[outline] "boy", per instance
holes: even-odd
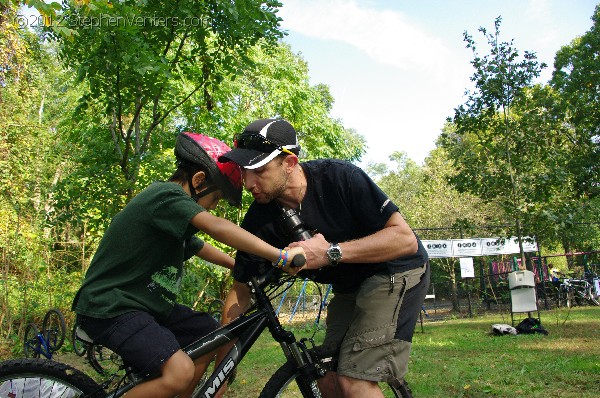
[[[220,141],[200,134],[182,133],[177,138],[175,150],[178,168],[168,182],[155,182],[141,192],[113,219],[100,244],[72,307],[76,313],[80,327],[97,343],[110,348],[145,375],[157,377],[137,386],[128,393],[127,397],[189,397],[214,355],[208,355],[195,363],[180,349],[199,337],[205,335],[218,327],[218,323],[206,313],[200,313],[175,302],[181,278],[184,261],[195,255],[210,262],[232,269],[234,261],[231,257],[193,235],[201,230],[217,240],[237,249],[255,254],[283,267],[297,254],[304,252],[300,249],[280,250],[259,239],[227,220],[211,215],[207,210],[214,210],[222,197],[239,207],[241,200],[241,171],[235,163],[217,161],[219,156],[229,151],[229,147]]]

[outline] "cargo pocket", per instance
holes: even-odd
[[[359,351],[383,345],[392,341],[396,332],[398,318],[406,290],[406,278],[396,274],[392,289],[389,275],[376,275],[368,280],[363,288],[365,293],[357,300],[356,313],[358,323],[354,322],[351,327],[347,336],[347,341],[352,341],[352,351]]]

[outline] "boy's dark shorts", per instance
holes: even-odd
[[[101,319],[78,315],[78,322],[80,326],[92,339],[95,343],[105,346],[121,356],[124,361],[132,365],[139,374],[146,376],[158,376],[161,372],[161,367],[175,352],[191,343],[196,339],[209,333],[219,327],[218,322],[208,314],[195,311],[188,307],[176,304],[170,316],[164,321],[159,321],[147,312],[141,311],[133,311],[113,318]]]

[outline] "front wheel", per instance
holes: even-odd
[[[273,398],[277,397],[286,398],[301,397],[310,398],[312,397],[319,398],[323,396],[320,391],[317,384],[316,378],[301,376],[296,366],[292,362],[288,362],[275,372],[265,386],[259,397],[260,398]],[[379,383],[379,386],[386,398],[412,398],[412,392],[405,381],[397,387],[386,383]]]
[[[295,397],[316,398],[322,397],[317,385],[316,378],[308,379],[300,375],[297,368],[294,363],[288,361],[272,375],[259,396],[259,398],[291,398]],[[301,388],[306,391],[301,393]]]
[[[80,371],[68,365],[53,361],[41,359],[16,359],[0,363],[0,397],[28,398],[33,397],[84,397],[102,398],[106,397],[106,393],[96,382]]]

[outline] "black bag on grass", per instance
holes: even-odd
[[[536,318],[529,317],[522,320],[516,327],[518,334],[533,334],[538,333],[548,335],[548,331],[542,326],[540,320]]]

